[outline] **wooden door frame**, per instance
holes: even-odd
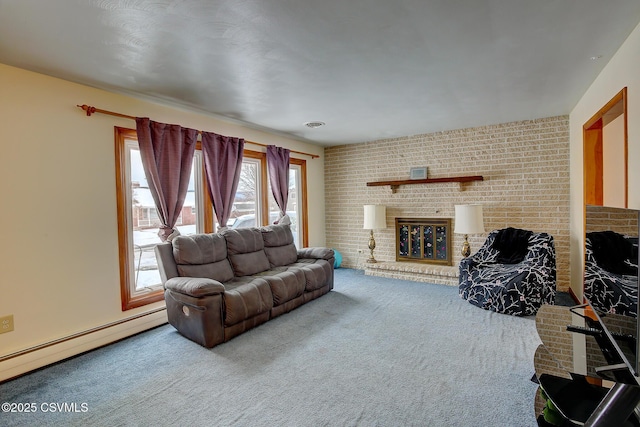
[[[627,86],[620,91],[583,125],[583,239],[586,234],[586,208],[587,204],[603,206],[604,200],[603,169],[603,156],[604,148],[603,129],[608,123],[623,114],[624,172],[624,208],[628,207],[628,148],[627,109]],[[615,112],[621,102],[622,112]],[[582,276],[584,278],[584,260]],[[585,243],[583,240],[583,257]],[[578,301],[574,293],[573,298]]]
[[[628,141],[627,118],[627,87],[625,87],[619,92],[583,125],[583,165],[584,205],[603,205],[603,127],[613,119],[623,115],[624,143],[624,207],[628,207]],[[613,116],[609,116],[618,106],[620,102],[623,110]]]

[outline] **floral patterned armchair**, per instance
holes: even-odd
[[[554,304],[556,291],[556,270],[555,251],[553,237],[546,233],[536,233],[520,229],[508,228],[501,230],[495,230],[490,233],[481,248],[473,255],[462,260],[459,267],[459,293],[461,297],[476,306],[496,312],[520,316],[535,315],[542,304]]]

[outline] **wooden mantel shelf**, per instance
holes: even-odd
[[[389,186],[394,194],[400,185],[429,184],[434,183],[446,183],[450,182],[465,183],[475,181],[482,181],[484,180],[483,176],[476,175],[474,176],[465,176],[453,177],[437,178],[397,180],[391,181],[385,181],[367,182],[366,186]]]

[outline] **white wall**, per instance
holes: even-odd
[[[582,295],[582,281],[584,217],[583,209],[584,199],[583,172],[583,125],[625,86],[627,87],[628,107],[627,125],[628,129],[628,208],[640,209],[640,168],[635,166],[640,158],[640,72],[640,25],[632,33],[576,105],[570,115],[571,173],[571,268],[572,288],[578,296]]]
[[[624,115],[621,115],[603,127],[603,203],[605,206],[620,207],[625,207],[625,185],[624,168],[620,166],[624,164],[625,160],[624,143]]]
[[[0,106],[2,153],[0,157],[0,222],[2,226],[2,255],[0,259],[0,317],[14,314],[15,331],[0,335],[0,380],[119,337],[105,331],[102,341],[86,344],[94,338],[86,337],[83,346],[66,343],[64,352],[57,346],[46,350],[46,356],[31,353],[26,356],[12,357],[15,353],[94,328],[100,327],[165,305],[160,303],[122,313],[120,298],[116,206],[114,140],[114,126],[136,128],[133,120],[98,114],[88,117],[75,105],[84,104],[133,116],[148,116],[154,120],[171,123],[320,155],[318,159],[307,158],[309,229],[310,245],[324,245],[324,148],[278,136],[192,112],[104,91],[7,66],[0,64],[0,80],[2,87]],[[121,325],[120,335],[127,335],[166,320],[166,314],[140,320],[137,329]]]

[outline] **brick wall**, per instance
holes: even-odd
[[[325,148],[326,243],[343,254],[343,267],[364,268],[368,252],[368,231],[362,229],[363,204],[383,204],[387,206],[387,229],[375,231],[376,244],[375,257],[380,261],[395,261],[394,217],[454,217],[454,204],[482,203],[486,232],[510,226],[549,233],[555,238],[559,290],[568,290],[569,284],[569,116],[561,116],[531,120],[332,147]],[[466,184],[448,183],[403,185],[393,195],[389,187],[367,187],[366,182],[408,179],[410,167],[428,166],[428,178],[474,175],[482,175],[485,180]],[[463,236],[453,235],[454,265],[459,263]],[[487,233],[468,237],[473,253],[484,241]]]

